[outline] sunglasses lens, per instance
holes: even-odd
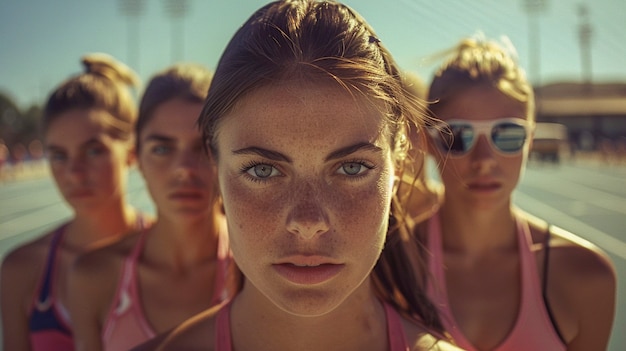
[[[501,151],[505,153],[514,153],[520,151],[523,147],[527,136],[526,129],[521,125],[509,122],[508,122],[495,125],[491,132],[491,137],[494,145]]]
[[[447,144],[449,148],[451,153],[458,155],[466,154],[472,148],[474,141],[475,133],[471,125],[461,124],[451,124],[450,127],[451,133],[449,143]]]

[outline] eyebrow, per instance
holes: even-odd
[[[249,147],[236,150],[233,150],[232,153],[236,155],[258,155],[267,158],[271,160],[292,163],[291,159],[282,153],[266,149],[259,147],[251,146],[253,147]]]
[[[158,134],[151,134],[144,138],[143,142],[155,141],[158,142],[169,142],[173,140],[173,138],[166,136]]]
[[[333,152],[326,157],[325,160],[326,161],[337,159],[344,157],[359,151],[372,151],[378,153],[382,152],[382,148],[379,147],[369,142],[361,142],[359,143],[342,148]]]
[[[87,146],[91,144],[102,144],[101,140],[97,138],[91,138],[81,144],[81,148]],[[53,144],[45,144],[45,149],[50,151],[59,150],[63,150],[63,147]]]
[[[289,157],[279,152],[253,146],[232,151],[233,154],[238,155],[258,155],[271,160],[291,163],[292,161]],[[324,160],[328,161],[341,158],[362,150],[370,150],[378,153],[383,151],[380,147],[368,142],[362,142],[342,148],[331,153]]]

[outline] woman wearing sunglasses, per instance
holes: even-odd
[[[453,56],[439,69],[430,85],[428,100],[432,102],[429,110],[442,123],[429,127],[430,151],[437,161],[445,190],[439,210],[428,220],[417,227],[415,233],[430,252],[428,293],[439,307],[444,325],[460,347],[469,350],[606,350],[614,315],[616,283],[614,268],[608,257],[594,245],[525,213],[512,205],[512,194],[520,179],[526,162],[534,128],[534,99],[532,89],[514,58],[498,44],[479,39],[464,39],[457,47]]]

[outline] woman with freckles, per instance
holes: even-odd
[[[88,351],[105,350],[125,351],[173,327],[192,316],[228,299],[235,288],[229,285],[229,277],[235,285],[236,275],[228,272],[233,268],[228,248],[225,220],[217,193],[214,166],[205,153],[201,135],[196,126],[196,121],[211,80],[211,73],[200,65],[178,64],[156,74],[149,83],[141,99],[136,131],[138,164],[156,208],[157,218],[152,228],[128,234],[124,239],[79,257],[70,274],[69,281],[71,302],[69,306],[72,319],[76,322],[75,335],[76,349]]]
[[[408,287],[396,275],[389,272],[393,264],[380,254],[387,243],[400,241],[398,232],[390,233],[390,225],[402,220],[392,203],[395,180],[407,148],[405,129],[409,122],[420,123],[421,113],[404,92],[398,68],[369,25],[350,8],[332,1],[285,0],[271,3],[256,11],[234,36],[224,52],[216,70],[199,122],[209,154],[215,161],[233,256],[244,277],[242,288],[227,305],[206,311],[136,350],[142,350],[451,350],[457,349],[439,337],[442,333],[433,307],[415,285]],[[400,315],[395,308],[401,304],[410,305],[423,313]],[[372,275],[375,265],[381,270]]]

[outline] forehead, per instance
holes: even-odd
[[[495,87],[487,85],[481,84],[457,91],[457,92],[444,100],[442,106],[436,109],[437,113],[437,117],[445,120],[454,119],[472,119],[479,120],[503,118],[510,117],[527,118],[528,110],[528,103],[517,100],[503,93]]]
[[[217,145],[220,150],[227,144],[227,148],[238,148],[253,145],[260,145],[280,149],[298,148],[313,149],[330,149],[343,146],[349,142],[373,142],[381,147],[389,147],[387,120],[384,116],[382,106],[348,90],[333,82],[318,82],[288,81],[260,88],[244,96],[228,114],[224,116],[218,128],[217,137]]]
[[[175,98],[166,101],[158,105],[153,111],[149,119],[145,124],[140,132],[140,137],[143,138],[150,134],[156,133],[160,135],[169,135],[173,136],[178,135],[182,137],[199,137],[200,133],[196,123],[199,115],[202,109],[202,103],[188,101],[181,98]]]
[[[46,131],[45,136],[46,141],[53,142],[60,142],[85,139],[85,140],[93,138],[95,135],[106,132],[105,125],[105,120],[112,118],[106,111],[98,109],[71,109],[60,114],[50,123]]]

